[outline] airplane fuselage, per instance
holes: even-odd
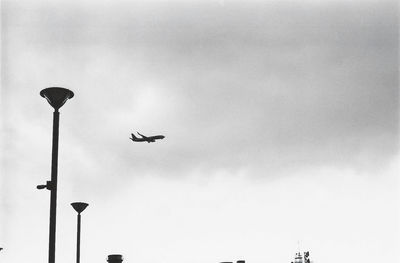
[[[162,135],[150,136],[148,137],[143,135],[139,133],[138,134],[142,137],[140,138],[136,137],[132,132],[130,139],[135,142],[143,142],[145,141],[149,143],[152,142],[154,142],[159,139],[163,139],[166,137]]]

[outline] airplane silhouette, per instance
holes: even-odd
[[[137,133],[142,137],[140,138],[136,137],[133,133],[131,133],[131,137],[130,139],[135,142],[142,142],[147,141],[149,143],[154,142],[159,139],[163,139],[166,137],[162,135],[150,136],[148,137],[143,135],[138,132]]]

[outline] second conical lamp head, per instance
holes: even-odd
[[[46,99],[53,108],[58,109],[63,105],[66,101],[74,96],[73,92],[67,89],[59,87],[51,87],[49,88],[43,89],[40,93],[40,95]]]
[[[71,203],[72,207],[79,213],[80,213],[85,210],[88,205],[87,203],[79,202],[73,202],[75,203]]]

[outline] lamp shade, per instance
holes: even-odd
[[[74,96],[74,93],[70,90],[64,88],[58,87],[51,87],[49,88],[43,89],[40,93],[40,95],[46,99],[53,108],[57,110],[58,109],[62,107],[66,101]]]
[[[108,257],[107,262],[110,263],[120,263],[124,260],[123,259],[122,255],[118,254],[111,254],[113,255],[108,255]]]
[[[71,203],[71,205],[75,210],[76,212],[80,213],[85,210],[88,205],[87,203],[79,202],[73,202],[75,203]]]

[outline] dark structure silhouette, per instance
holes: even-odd
[[[291,263],[309,263],[311,262],[309,256],[310,256],[310,252],[308,251],[306,252],[304,252],[303,255],[299,252],[297,254],[296,252],[295,261],[291,261]],[[304,257],[304,262],[303,260]]]
[[[50,212],[49,235],[49,263],[54,263],[55,261],[56,228],[56,217],[57,195],[57,178],[58,156],[59,123],[59,109],[63,106],[66,101],[74,96],[73,92],[67,89],[58,87],[51,87],[49,88],[43,89],[40,93],[41,96],[45,98],[54,109],[53,118],[53,128],[52,151],[51,174],[51,181],[47,181],[45,185],[38,185],[37,188],[42,189],[46,188],[46,189],[50,190]]]
[[[163,139],[166,137],[162,135],[149,136],[145,136],[137,132],[141,137],[141,138],[136,137],[133,133],[131,133],[131,137],[130,139],[135,142],[145,142],[145,141],[149,143],[154,142],[157,140]]]
[[[110,263],[122,263],[123,259],[122,255],[118,254],[111,254],[113,255],[108,255],[108,257],[107,262]]]
[[[305,252],[304,253],[304,259],[305,263],[310,263],[310,260],[309,255],[310,255],[309,251]]]
[[[76,262],[79,263],[80,263],[80,243],[81,225],[81,212],[83,212],[86,208],[88,205],[87,203],[79,202],[73,202],[75,203],[71,203],[71,205],[78,214],[77,217],[77,245],[76,258]]]

